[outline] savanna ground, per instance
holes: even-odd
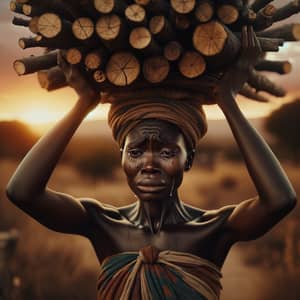
[[[4,188],[10,176],[17,166],[17,161],[8,158],[0,160],[0,230],[8,230],[14,228],[19,231],[19,239],[15,253],[11,263],[11,270],[15,287],[12,295],[12,299],[33,300],[73,300],[80,299],[91,300],[96,298],[96,283],[99,266],[92,248],[84,238],[56,233],[46,229],[28,217],[8,202],[5,195]],[[277,299],[300,300],[300,210],[298,206],[288,217],[262,238],[252,242],[240,243],[233,247],[223,269],[223,289],[222,300],[266,300]],[[207,209],[217,208],[223,205],[235,203],[247,198],[255,196],[255,191],[244,166],[241,161],[230,161],[217,154],[213,163],[202,157],[202,166],[195,165],[190,172],[186,173],[180,193],[183,200],[195,206]],[[127,186],[121,170],[116,168],[113,173],[106,177],[88,176],[71,165],[63,161],[57,168],[50,182],[50,187],[56,190],[74,195],[79,197],[86,196],[95,198],[103,202],[119,206],[127,204],[133,200],[133,196]],[[299,195],[300,189],[300,169],[291,163],[287,162],[283,164]]]

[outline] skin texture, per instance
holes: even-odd
[[[126,174],[129,186],[138,200],[128,207],[117,208],[104,205],[93,199],[79,199],[51,190],[47,186],[50,177],[62,154],[77,128],[85,117],[100,102],[97,95],[76,69],[65,64],[61,56],[61,64],[68,79],[79,94],[79,100],[68,114],[32,148],[23,160],[8,184],[7,189],[8,198],[20,208],[48,228],[61,232],[83,235],[91,241],[100,262],[107,256],[126,251],[136,251],[150,244],[161,250],[172,250],[192,253],[208,260],[221,267],[232,244],[238,241],[254,239],[264,234],[285,216],[296,204],[296,195],[279,163],[265,142],[244,117],[235,100],[235,95],[247,79],[247,74],[260,52],[259,46],[251,28],[246,28],[243,33],[243,49],[239,62],[225,73],[216,92],[215,101],[222,110],[230,126],[236,141],[257,191],[257,197],[243,201],[237,205],[228,206],[212,211],[206,211],[186,205],[179,199],[177,190],[181,183],[185,171],[189,169],[193,160],[193,153],[187,151],[183,136],[177,127],[159,120],[149,120],[142,122],[127,135],[122,154],[122,166]]]

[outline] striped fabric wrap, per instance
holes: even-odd
[[[195,255],[187,253],[171,251],[158,251],[154,246],[146,246],[138,252],[125,252],[105,258],[101,266],[101,270],[98,282],[98,300],[176,300],[180,299],[199,300],[218,300],[222,288],[220,282],[222,276],[218,267],[212,263]]]

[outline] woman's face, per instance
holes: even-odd
[[[183,136],[176,126],[163,121],[155,120],[146,120],[130,131],[126,138],[122,156],[122,165],[127,177],[128,183],[131,189],[140,200],[144,201],[169,199],[172,196],[176,196],[176,192],[182,181],[187,159],[187,152],[185,142]]]

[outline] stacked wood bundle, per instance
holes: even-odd
[[[23,75],[37,72],[39,81],[42,87],[48,90],[54,90],[68,85],[62,71],[57,64],[58,51],[61,50],[68,63],[77,66],[91,83],[101,92],[114,94],[120,97],[124,94],[141,90],[145,93],[166,90],[175,86],[186,94],[187,90],[209,94],[224,70],[237,59],[241,47],[240,38],[243,25],[252,25],[257,34],[263,51],[277,51],[287,41],[300,41],[300,24],[287,24],[271,28],[274,23],[283,20],[300,11],[300,0],[294,0],[280,8],[270,4],[271,0],[255,0],[250,6],[246,0],[98,0],[12,0],[9,7],[16,15],[13,19],[14,25],[27,27],[32,35],[19,39],[19,46],[23,49],[42,46],[46,50],[44,55],[28,57],[14,61],[14,67],[18,75]],[[281,74],[289,73],[292,65],[287,61],[269,61],[262,57],[241,93],[247,97],[260,101],[266,101],[257,91],[265,91],[276,96],[284,96],[284,91],[269,80],[261,71],[275,72]]]

